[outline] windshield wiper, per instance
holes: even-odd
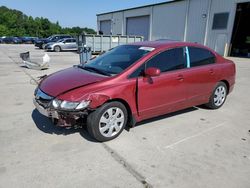
[[[110,76],[112,75],[102,70],[98,69],[94,67],[86,66],[78,65],[79,68],[92,72],[97,72],[95,73],[101,74],[106,76]]]

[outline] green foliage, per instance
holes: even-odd
[[[96,33],[93,29],[85,27],[83,28],[77,27],[67,28],[69,27],[63,28],[61,27],[58,22],[54,23],[50,22],[47,18],[39,17],[34,18],[30,16],[28,16],[24,14],[20,11],[12,9],[10,9],[4,6],[0,6],[0,36],[28,36],[47,37],[54,34],[69,34],[73,36],[76,35],[83,33],[83,32],[91,34],[96,34]]]

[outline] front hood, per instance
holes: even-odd
[[[55,73],[43,79],[39,85],[40,89],[47,94],[51,96],[55,97],[70,90],[86,85],[104,80],[110,78],[108,77],[89,72],[82,69],[76,67],[72,67]]]

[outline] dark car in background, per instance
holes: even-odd
[[[65,35],[62,34],[58,35],[53,35],[49,37],[44,39],[40,39],[36,40],[34,44],[35,44],[35,46],[41,49],[44,49],[47,43],[54,42],[56,42],[61,39],[67,38],[71,38],[73,37],[69,35]]]
[[[30,37],[26,36],[24,37],[20,37],[20,41],[21,40],[23,44],[34,44],[36,40],[40,39],[37,37]]]
[[[19,44],[23,42],[17,37],[4,37],[3,39],[2,37],[1,43],[12,44]]]

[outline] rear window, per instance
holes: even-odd
[[[200,48],[190,47],[189,46],[190,63],[190,67],[194,67],[199,66],[211,64],[215,63],[215,57],[213,53],[208,50]]]

